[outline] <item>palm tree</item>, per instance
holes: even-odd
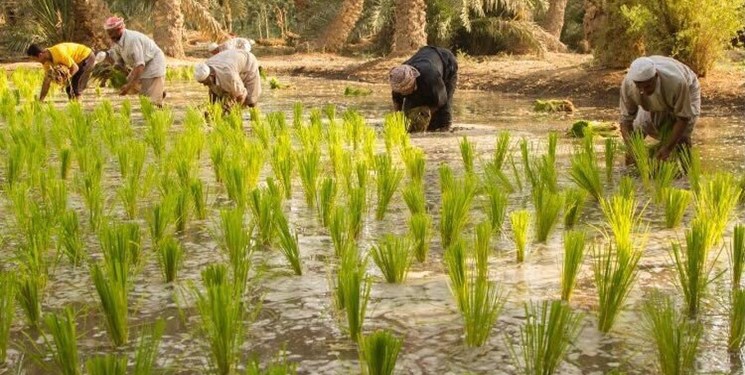
[[[561,36],[561,32],[564,24],[565,11],[568,0],[549,0],[549,7],[546,16],[541,25],[548,33],[558,38]]]
[[[103,27],[105,19],[110,13],[108,6],[103,0],[73,0],[73,13],[75,26],[73,36],[73,41],[87,45],[95,49],[99,49],[108,46],[109,42],[108,38]]]
[[[331,22],[327,26],[322,34],[317,38],[313,44],[318,48],[330,51],[338,51],[344,44],[347,40],[350,34],[354,28],[362,13],[364,4],[364,0],[344,0],[339,11]]]
[[[426,5],[425,0],[398,0],[395,6],[395,22],[392,49],[391,55],[405,55],[427,44],[426,21]]]
[[[156,0],[153,5],[154,23],[154,40],[161,48],[165,55],[182,59],[185,55],[183,45],[183,30],[184,18],[181,9],[182,0]]]

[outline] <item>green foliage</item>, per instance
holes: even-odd
[[[359,342],[359,349],[360,355],[365,364],[366,375],[393,375],[395,366],[402,344],[402,340],[397,338],[389,331],[379,330],[369,335],[364,335]]]
[[[133,373],[135,375],[148,375],[152,374],[161,340],[165,327],[165,321],[159,318],[155,323],[144,328],[140,333],[140,337],[135,356],[135,365]]]
[[[491,250],[491,239],[492,233],[490,224],[487,222],[481,222],[476,226],[475,231],[474,245],[476,265],[478,276],[486,278],[488,275],[488,260]]]
[[[667,228],[674,228],[680,225],[692,198],[691,191],[674,188],[668,188],[663,190],[665,213],[665,221]]]
[[[703,335],[703,329],[700,323],[694,320],[690,320],[678,312],[672,300],[668,297],[657,296],[646,301],[642,309],[642,322],[648,337],[655,345],[656,349],[657,365],[660,374],[669,375],[695,373],[695,361],[700,340]]]
[[[491,226],[492,233],[499,235],[502,232],[507,209],[508,199],[507,195],[496,185],[489,184],[484,187],[486,194],[485,210]]]
[[[429,252],[432,235],[432,217],[428,214],[423,212],[421,213],[417,213],[412,215],[409,221],[409,232],[413,242],[413,253],[418,262],[424,262],[426,259]]]
[[[567,231],[564,236],[564,252],[561,277],[561,299],[565,301],[569,301],[573,292],[578,274],[581,268],[585,255],[585,251],[586,233],[578,231]]]
[[[739,224],[734,226],[732,241],[730,248],[730,264],[732,268],[731,273],[731,286],[733,290],[740,289],[742,273],[745,266],[745,225]]]
[[[636,200],[623,197],[623,196],[616,195],[608,199],[603,199],[600,205],[609,227],[615,238],[616,246],[619,252],[625,252],[633,248],[634,243],[632,235],[635,229],[641,225],[643,210],[637,211],[637,205]]]
[[[603,187],[600,176],[600,171],[597,163],[597,159],[592,138],[592,134],[584,138],[582,147],[573,154],[571,158],[570,177],[579,187],[585,190],[598,201],[603,197]]]
[[[474,347],[479,347],[485,344],[491,333],[491,331],[499,316],[506,300],[506,296],[497,285],[484,277],[476,276],[471,276],[466,282],[461,292],[463,296],[459,297],[461,312],[464,319],[465,336],[464,340],[467,346]]]
[[[281,205],[275,203],[274,210],[274,220],[275,228],[274,232],[278,235],[280,249],[295,273],[298,276],[302,275],[302,270],[300,252],[298,241],[298,235],[290,230],[289,221],[284,213],[281,209]]]
[[[689,316],[694,318],[699,310],[702,298],[705,296],[707,288],[712,279],[711,274],[715,264],[715,260],[709,260],[710,243],[708,238],[710,238],[711,224],[700,219],[694,219],[691,229],[686,231],[686,247],[683,251],[681,243],[672,243],[672,255],[678,275],[679,286],[683,290]]]
[[[53,339],[53,357],[58,368],[63,375],[77,375],[81,373],[80,370],[77,343],[76,325],[74,313],[71,308],[65,308],[64,315],[50,314],[45,317],[45,325]]]
[[[77,212],[73,210],[69,210],[64,213],[60,219],[59,234],[59,246],[62,252],[72,264],[76,266],[80,265],[86,256],[81,230],[77,214]]]
[[[712,246],[720,240],[739,200],[740,195],[740,191],[734,178],[731,174],[725,173],[718,173],[701,182],[695,197],[696,217],[706,221],[711,224],[710,241],[709,246]]]
[[[443,191],[442,196],[440,228],[440,232],[442,241],[442,245],[445,249],[454,241],[455,241],[468,223],[471,205],[476,192],[476,187],[472,180],[466,176],[465,178],[456,180],[452,177],[452,172],[448,166],[444,165],[440,168],[441,174],[441,184]]]
[[[4,364],[7,357],[7,353],[10,337],[10,328],[12,324],[15,313],[16,284],[13,274],[8,272],[0,272],[0,364]]]
[[[594,275],[598,296],[598,329],[602,332],[606,333],[610,331],[618,315],[623,308],[638,274],[637,266],[641,256],[641,252],[633,248],[624,251],[614,248],[612,244],[595,247],[593,266]]]
[[[533,196],[536,214],[535,217],[535,233],[536,241],[544,243],[546,242],[550,233],[557,223],[562,208],[564,204],[564,197],[558,193],[553,193],[545,187],[541,187],[533,191]]]
[[[567,189],[564,194],[564,227],[567,229],[571,229],[578,223],[585,205],[587,194],[586,190],[580,189]]]
[[[87,375],[126,375],[127,365],[127,356],[109,355],[100,355],[90,358],[86,362]]]
[[[510,214],[510,218],[512,229],[513,238],[516,248],[516,259],[519,264],[524,261],[530,217],[530,212],[526,210],[520,210],[518,211],[514,211]]]
[[[413,260],[412,245],[407,237],[386,234],[371,250],[371,257],[382,273],[387,283],[403,283]]]
[[[368,88],[350,86],[346,86],[344,92],[344,96],[367,96],[371,94],[372,94],[372,90]]]
[[[376,155],[375,163],[377,194],[378,199],[376,209],[376,220],[383,220],[387,208],[403,177],[403,171],[393,166],[391,158],[388,154]]]
[[[157,258],[165,283],[171,283],[177,279],[178,272],[183,262],[183,249],[177,240],[170,236],[168,236],[160,240],[156,245]]]
[[[460,150],[461,156],[464,166],[465,172],[471,175],[474,171],[474,155],[473,146],[471,142],[464,136],[460,142]]]
[[[369,299],[372,282],[365,272],[365,263],[360,262],[356,246],[348,246],[343,252],[341,256],[341,261],[337,276],[337,303],[346,313],[347,327],[350,337],[353,341],[358,342],[360,338],[363,324]]]

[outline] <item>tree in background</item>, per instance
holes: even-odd
[[[405,55],[414,51],[427,44],[427,38],[426,27],[427,23],[426,16],[426,5],[425,0],[396,0],[394,13],[395,17],[395,24],[391,54],[396,55]]]
[[[636,0],[585,0],[585,11],[584,22],[585,38],[590,44],[595,60],[601,65],[612,68],[625,68],[637,57],[643,55],[644,48],[642,39],[637,34],[627,34],[626,32],[630,27],[630,23],[621,10],[623,6],[631,6]]]
[[[564,25],[565,15],[565,10],[567,6],[568,0],[549,0],[549,7],[543,20],[540,24],[548,33],[558,38],[560,37]]]
[[[154,29],[153,38],[163,51],[165,55],[178,58],[182,58],[185,56],[183,47],[184,19],[181,9],[181,4],[182,0],[155,0],[153,5],[154,17]]]
[[[362,13],[364,5],[364,0],[344,0],[337,14],[318,38],[313,43],[315,48],[321,49],[332,52],[339,51],[347,41]]]

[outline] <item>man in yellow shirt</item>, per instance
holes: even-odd
[[[95,63],[95,56],[90,48],[84,45],[73,43],[61,43],[45,49],[33,43],[27,50],[27,55],[42,64],[47,73],[59,67],[67,68],[71,77],[65,85],[66,92],[70,100],[77,100],[86,87]],[[40,102],[44,100],[48,92],[52,77],[50,74],[46,74],[39,97]]]

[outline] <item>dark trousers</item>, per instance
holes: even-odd
[[[88,82],[95,64],[95,57],[92,52],[85,60],[78,64],[79,70],[71,77],[70,82],[65,89],[69,99],[74,99],[80,96],[81,94],[87,87]]]
[[[447,96],[447,101],[444,107],[442,107],[435,112],[431,118],[428,130],[448,129],[452,124],[452,108],[453,96],[457,85],[458,65],[454,55],[448,51],[445,53],[440,53],[440,57],[442,58],[444,67],[443,82],[444,80]]]

